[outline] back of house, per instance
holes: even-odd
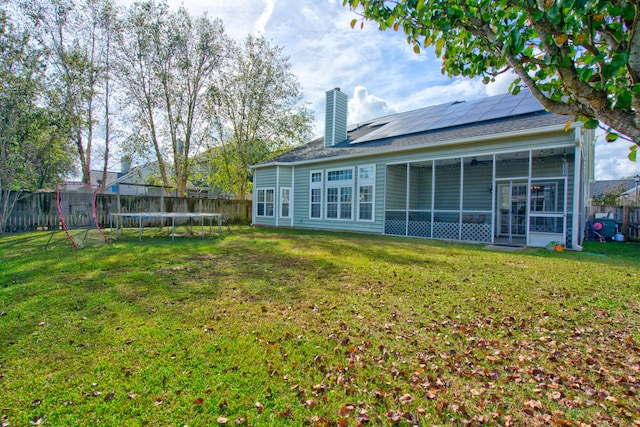
[[[375,119],[347,127],[347,96],[337,88],[327,92],[327,112],[325,136],[298,147],[265,163],[254,165],[253,222],[256,226],[287,227],[372,233],[471,242],[544,247],[553,241],[578,250],[583,235],[587,186],[593,175],[594,131],[583,128],[581,123],[570,122],[571,118],[546,112],[528,90],[516,95],[506,94],[468,102],[457,101]]]

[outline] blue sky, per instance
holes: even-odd
[[[349,122],[351,123],[455,100],[471,100],[506,92],[510,82],[508,77],[486,86],[479,81],[466,78],[451,79],[441,74],[441,64],[431,49],[416,56],[403,33],[381,32],[374,23],[365,23],[364,29],[351,29],[350,22],[357,15],[342,6],[342,0],[187,0],[167,0],[170,6],[176,8],[183,4],[195,15],[206,14],[223,20],[227,34],[240,41],[250,34],[262,34],[272,43],[283,47],[285,55],[289,56],[293,71],[302,86],[306,101],[315,113],[316,123],[314,134],[321,135],[323,131],[325,91],[339,86],[349,97]],[[603,180],[632,176],[640,172],[640,163],[630,162],[626,157],[630,143],[621,141],[607,145],[600,136],[596,148],[596,179]]]

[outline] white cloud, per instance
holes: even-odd
[[[640,172],[640,163],[630,161],[627,157],[631,142],[620,139],[611,143],[604,142],[604,138],[600,137],[595,147],[595,158],[596,162],[595,175],[596,180],[614,180],[634,176]]]
[[[350,27],[351,20],[358,17],[340,0],[238,0],[228,1],[196,0],[167,0],[172,9],[184,4],[195,16],[207,12],[210,17],[222,19],[228,35],[237,40],[243,40],[250,33],[260,32],[274,45],[282,46],[291,64],[291,70],[301,84],[305,98],[316,115],[315,134],[324,131],[325,91],[340,86],[350,97],[349,123],[371,119],[395,112],[400,112],[457,100],[471,100],[506,92],[515,75],[507,74],[499,76],[493,84],[485,85],[478,79],[456,78],[451,79],[441,74],[442,62],[431,49],[416,55],[402,32],[379,31],[376,23],[366,22],[363,29]],[[640,164],[630,162],[626,157],[630,143],[620,141],[612,144],[599,144],[596,148],[596,179],[614,179],[639,173]],[[131,4],[134,0],[120,0],[123,5]]]
[[[264,0],[265,7],[262,13],[256,22],[254,26],[254,34],[264,35],[265,31],[265,28],[271,17],[275,6],[276,0]]]
[[[484,85],[480,81],[463,78],[457,79],[445,80],[443,84],[437,84],[426,87],[421,90],[417,90],[409,97],[401,100],[396,104],[399,111],[405,111],[455,101],[466,101],[486,97]]]
[[[509,87],[514,80],[518,78],[518,75],[514,71],[510,70],[506,72],[497,76],[494,81],[486,85],[486,92],[488,96],[492,96],[507,93]]]
[[[374,118],[386,116],[397,112],[388,102],[378,97],[368,93],[367,89],[362,86],[356,86],[354,89],[353,96],[348,103],[348,122],[353,124]]]

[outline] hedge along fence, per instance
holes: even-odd
[[[110,213],[160,212],[186,212],[197,213],[201,212],[222,214],[228,224],[247,224],[251,222],[252,204],[249,200],[206,199],[150,196],[129,196],[108,194],[97,196],[96,205],[96,214],[101,228],[107,229],[110,225]],[[8,219],[5,232],[18,232],[42,230],[51,230],[60,226],[59,215],[57,209],[55,192],[38,192],[36,193],[23,193],[20,200],[16,204]],[[137,226],[137,219],[123,218],[123,226]],[[162,219],[149,219],[147,225],[161,225]],[[188,219],[180,220],[186,223]]]

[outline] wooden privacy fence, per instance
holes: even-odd
[[[620,232],[624,235],[626,240],[635,241],[639,241],[640,215],[640,206],[616,206],[593,204],[588,208],[587,217],[589,220],[593,220],[597,214],[601,214],[616,220],[616,222],[620,224]]]
[[[252,203],[246,200],[206,199],[148,196],[121,196],[108,194],[109,195],[97,195],[96,212],[100,227],[107,229],[110,224],[110,213],[161,212],[221,213],[229,224],[247,224],[251,222]],[[5,232],[19,232],[41,230],[50,230],[60,226],[55,192],[24,193],[21,199],[17,202],[8,219]],[[137,220],[127,219],[134,222],[122,224],[126,226],[137,226]]]

